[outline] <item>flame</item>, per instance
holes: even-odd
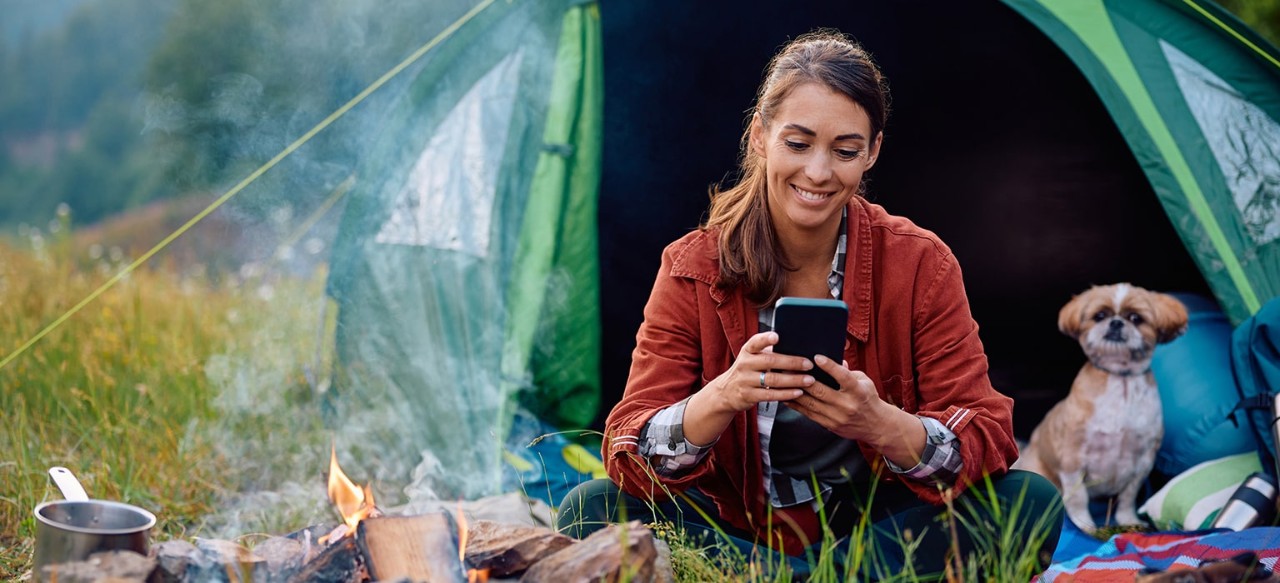
[[[457,519],[459,532],[459,560],[466,566],[465,552],[468,544],[469,536],[469,530],[465,513],[464,513],[461,500],[459,500],[458,505]],[[490,569],[480,569],[468,568],[467,573],[468,583],[488,583]]]
[[[368,485],[359,487],[350,480],[342,470],[338,464],[336,456],[336,448],[331,446],[331,457],[328,481],[328,497],[334,504],[349,530],[346,536],[354,536],[356,527],[362,519],[370,517],[376,510],[373,494]]]

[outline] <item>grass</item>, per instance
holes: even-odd
[[[130,502],[153,511],[160,519],[153,540],[201,536],[234,539],[249,546],[267,537],[334,520],[322,487],[331,435],[322,422],[322,403],[305,377],[317,353],[317,327],[323,301],[323,271],[305,279],[246,278],[183,266],[136,271],[0,371],[0,569],[0,580],[17,580],[31,568],[34,531],[33,508],[40,502],[61,497],[48,482],[47,469],[58,464],[73,469],[92,497]],[[0,244],[0,359],[25,342],[127,264],[128,257],[80,250],[65,236]],[[657,533],[670,545],[677,581],[790,581],[786,567],[756,563],[739,554],[698,546],[670,527],[656,526]],[[1027,580],[1035,573],[1023,548],[1011,550],[1001,525],[965,524],[963,510],[956,512],[960,527],[983,533],[982,553],[957,567],[958,580]],[[843,581],[877,555],[856,537],[853,564],[836,561],[837,537],[828,530],[816,555],[811,581]],[[894,580],[910,581],[918,578],[911,572],[893,574]],[[347,467],[355,480],[362,481],[359,469]]]
[[[938,525],[953,533],[963,531],[973,535],[975,550],[970,556],[956,558],[948,567],[944,580],[957,582],[1028,581],[1040,572],[1040,560],[1030,549],[1040,547],[1052,526],[1047,521],[1048,515],[1028,516],[1023,509],[1023,498],[1018,498],[1001,505],[989,480],[973,487],[976,494],[968,506],[956,507],[948,504],[946,523]],[[921,540],[907,533],[896,540],[896,549],[877,549],[866,514],[844,541],[826,526],[825,517],[820,515],[823,531],[815,552],[807,558],[811,570],[805,581],[820,583],[861,580],[870,572],[881,582],[913,582],[938,578],[915,573],[911,564]],[[657,536],[669,545],[676,582],[722,582],[777,583],[793,580],[787,565],[754,563],[730,544],[710,546],[693,541],[681,530],[668,523],[651,525]],[[907,559],[906,570],[894,569],[884,556],[888,550],[894,550]],[[1031,540],[1020,540],[1018,524],[1031,523]],[[985,523],[978,523],[974,516],[990,516]]]
[[[59,465],[73,469],[92,497],[124,501],[152,510],[159,518],[155,539],[190,536],[209,530],[208,518],[222,501],[235,495],[266,464],[306,451],[299,464],[322,469],[327,440],[300,365],[314,352],[316,302],[324,278],[301,281],[220,281],[163,271],[138,270],[0,370],[0,536],[0,580],[14,580],[30,568],[35,505],[61,496],[48,482],[47,468]],[[127,264],[126,258],[90,257],[73,250],[69,236],[0,244],[0,353],[8,355]],[[260,395],[236,395],[237,378],[250,360],[273,375],[258,375]],[[257,410],[243,406],[244,402],[273,404]]]

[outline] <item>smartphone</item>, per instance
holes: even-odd
[[[773,349],[776,353],[806,357],[812,360],[815,355],[821,354],[838,363],[843,361],[848,311],[847,305],[842,300],[792,297],[782,297],[775,302],[773,329],[778,335],[778,340]],[[828,374],[815,364],[814,368],[808,371],[819,382],[838,390],[840,385]]]

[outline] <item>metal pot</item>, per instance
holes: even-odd
[[[86,560],[92,553],[114,550],[130,550],[144,555],[148,553],[150,531],[156,522],[156,516],[142,508],[118,502],[90,500],[75,476],[67,468],[55,467],[48,471],[66,500],[47,502],[36,507],[34,512],[37,523],[33,576],[37,583],[43,581],[43,568],[49,565]]]

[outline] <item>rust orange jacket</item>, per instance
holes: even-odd
[[[985,473],[1003,474],[1017,456],[1011,425],[1012,400],[993,389],[977,325],[970,313],[959,265],[949,249],[936,235],[855,196],[848,206],[849,226],[843,298],[850,308],[844,357],[852,369],[861,370],[875,381],[881,398],[911,413],[937,419],[958,435],[964,463],[963,473],[949,494],[958,494],[967,482],[978,483]],[[727,370],[747,339],[758,331],[758,311],[739,289],[717,289],[718,267],[717,231],[693,231],[667,247],[639,329],[625,392],[606,420],[603,455],[609,475],[625,492],[643,499],[665,500],[673,493],[695,486],[716,502],[721,520],[757,535],[761,541],[782,541],[781,548],[794,554],[815,537],[813,511],[806,505],[780,512],[769,509],[755,409],[737,415],[699,466],[674,478],[658,478],[637,451],[636,438],[654,413],[687,397]],[[861,452],[884,480],[901,480],[924,500],[939,505],[946,494],[939,486],[902,478],[882,468],[881,454],[864,445]]]

